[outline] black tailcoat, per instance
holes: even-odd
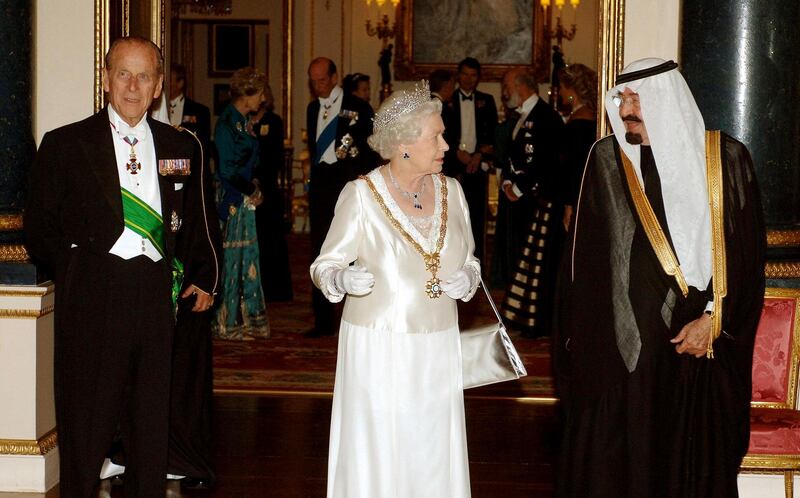
[[[125,491],[133,496],[164,494],[172,341],[174,309],[170,298],[171,276],[169,264],[175,256],[185,264],[184,286],[193,284],[207,292],[215,293],[219,282],[220,236],[215,220],[210,178],[200,165],[195,140],[172,127],[148,118],[156,156],[155,169],[159,159],[191,159],[192,174],[179,184],[159,175],[158,179],[164,228],[166,257],[157,262],[141,256],[126,260],[108,253],[123,231],[124,223],[117,164],[107,108],[91,117],[49,132],[44,137],[32,167],[24,220],[27,248],[35,261],[53,272],[56,288],[55,327],[55,398],[61,460],[61,491],[64,496],[89,497],[99,473],[100,467],[118,430],[130,451]]]
[[[549,200],[554,200],[555,194],[553,184],[559,173],[559,165],[558,146],[561,132],[564,125],[562,119],[551,106],[540,98],[525,118],[521,127],[512,141],[509,153],[510,164],[505,164],[503,178],[514,182],[525,195],[532,194],[536,196],[543,196]]]
[[[197,134],[199,138],[203,141],[204,146],[210,142],[210,112],[208,107],[184,96],[184,102],[183,113],[181,121],[181,126],[188,129]]]

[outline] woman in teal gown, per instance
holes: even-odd
[[[215,142],[218,153],[218,158],[216,175],[219,183],[218,200],[218,211],[222,226],[224,255],[222,295],[216,313],[214,333],[217,338],[243,340],[268,337],[270,332],[263,292],[261,285],[255,209],[263,200],[258,180],[252,176],[259,160],[259,150],[258,141],[252,130],[250,115],[258,110],[264,100],[265,74],[253,68],[247,67],[236,71],[231,79],[230,89],[232,100],[219,117],[215,129]]]

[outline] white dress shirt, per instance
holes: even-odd
[[[475,99],[474,92],[468,95],[460,89],[457,92],[459,100],[460,106],[461,134],[459,142],[459,149],[471,154],[475,151],[477,143],[476,132],[475,107]],[[472,95],[472,100],[464,100],[463,95],[469,96]]]
[[[515,139],[518,132],[522,126],[528,115],[533,108],[538,102],[539,99],[538,95],[534,93],[529,97],[525,100],[518,110],[520,117],[519,117],[512,134],[512,139]]]
[[[176,97],[170,100],[169,105],[169,118],[171,126],[178,126],[182,124],[183,113],[185,101],[184,95],[182,93]]]
[[[342,99],[343,91],[341,87],[335,86],[327,98],[319,98],[320,108],[318,115],[317,122],[316,139],[318,140],[326,126],[340,113],[342,106]],[[335,151],[336,140],[334,140],[321,156],[321,161],[330,164],[337,162]]]
[[[133,128],[120,118],[110,104],[108,108],[111,134],[112,133],[120,185],[129,191],[147,204],[155,211],[161,215],[161,205],[160,190],[158,182],[157,164],[153,136],[145,117]],[[162,260],[162,256],[150,241],[125,226],[123,233],[108,252],[126,260],[143,254],[154,261]],[[134,134],[138,140],[134,148],[137,160],[141,164],[141,168],[136,175],[132,175],[126,168],[132,147],[123,140],[123,136]]]

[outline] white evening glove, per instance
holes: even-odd
[[[344,293],[358,296],[362,296],[370,293],[374,284],[374,274],[367,272],[366,267],[353,265],[343,269],[336,270],[334,277],[334,283],[337,288]]]
[[[441,286],[443,291],[451,298],[455,300],[462,299],[468,295],[474,286],[475,282],[474,281],[475,277],[474,272],[462,269],[457,271],[449,277],[443,281]]]

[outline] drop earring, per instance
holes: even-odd
[[[408,159],[410,158],[409,154],[406,152],[404,152],[402,156],[402,158],[407,160]]]

